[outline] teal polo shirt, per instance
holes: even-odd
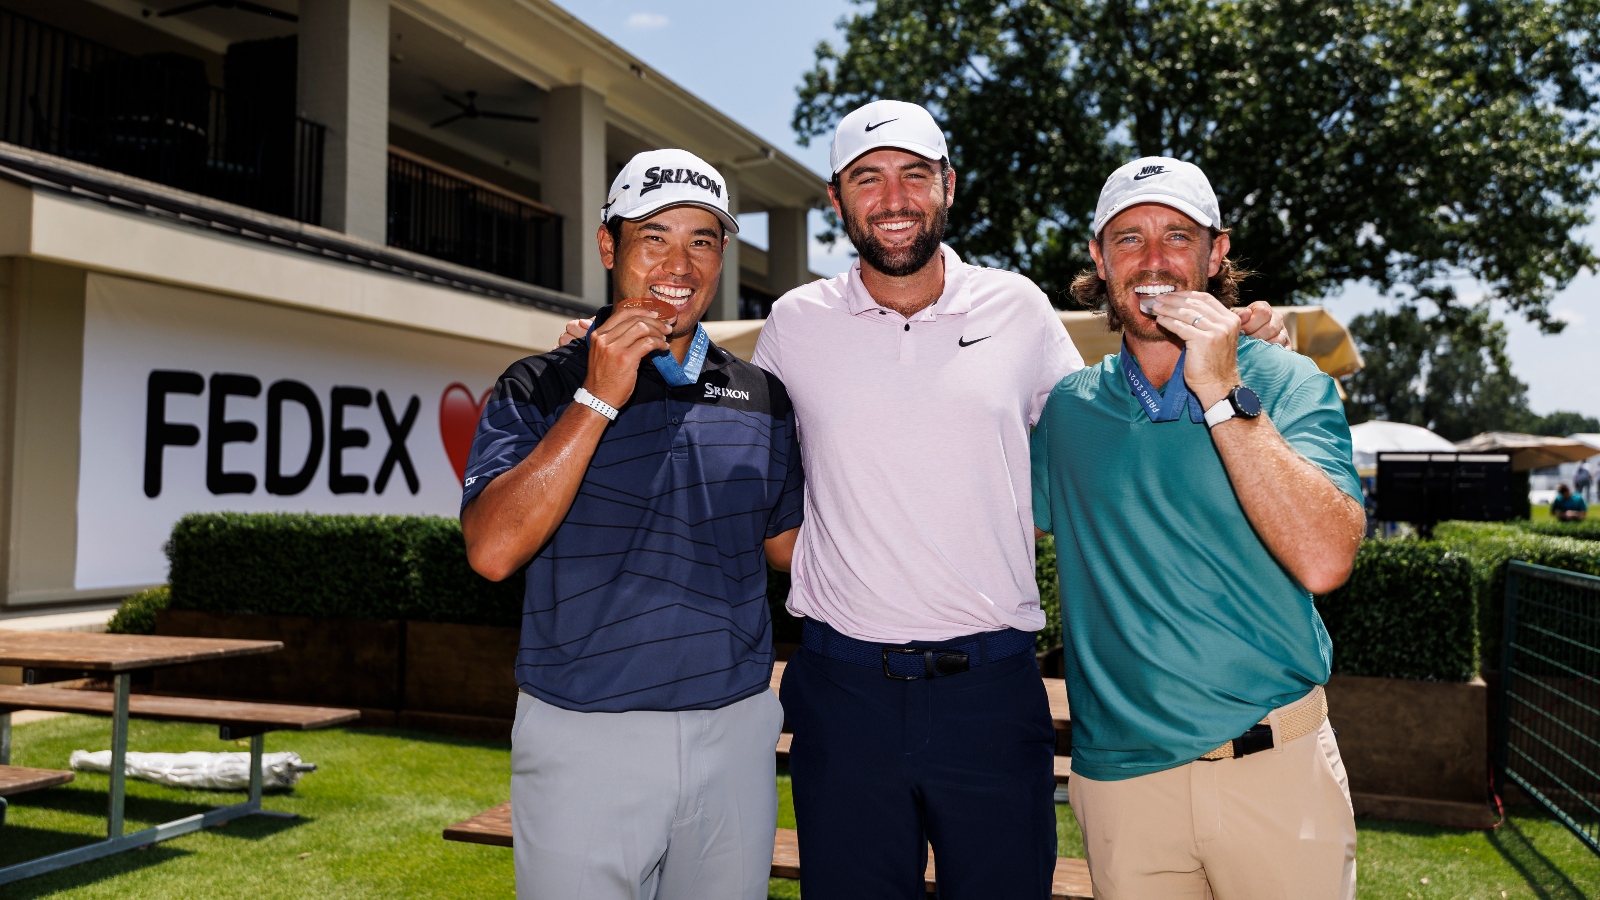
[[[1074,774],[1100,781],[1120,780],[1184,765],[1244,732],[1276,708],[1302,697],[1330,675],[1331,642],[1309,595],[1277,562],[1251,528],[1205,425],[1185,416],[1153,424],[1132,391],[1115,355],[1066,377],[1053,389],[1031,438],[1033,506],[1037,527],[1055,533],[1068,693],[1072,705]],[[1350,432],[1333,380],[1302,355],[1246,337],[1238,350],[1242,382],[1256,391],[1275,426],[1290,444],[1354,499],[1362,498],[1352,455]]]

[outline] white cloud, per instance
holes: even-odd
[[[624,23],[627,28],[638,30],[655,30],[666,26],[669,22],[668,17],[660,13],[636,12],[627,17]]]

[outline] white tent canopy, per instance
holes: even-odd
[[[1364,475],[1371,474],[1376,468],[1376,453],[1384,452],[1457,452],[1457,447],[1446,439],[1424,428],[1410,424],[1375,420],[1351,426],[1354,462],[1359,472]]]
[[[1568,439],[1577,441],[1586,444],[1595,449],[1596,453],[1600,455],[1600,433],[1577,433],[1568,435]]]

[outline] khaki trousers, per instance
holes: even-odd
[[[1325,720],[1317,731],[1280,746],[1237,759],[1199,760],[1184,766],[1120,781],[1094,781],[1074,774],[1069,783],[1070,801],[1083,835],[1096,900],[1354,900],[1356,831],[1345,772],[1331,725]]]

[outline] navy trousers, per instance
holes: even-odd
[[[801,860],[801,891],[809,900],[925,900],[923,875],[931,842],[941,900],[1049,900],[1056,853],[1053,760],[1055,735],[1043,684],[1032,654],[1024,654],[932,680],[899,681],[886,677],[881,670],[839,661],[802,649],[787,664],[779,694],[793,735],[790,766]]]

